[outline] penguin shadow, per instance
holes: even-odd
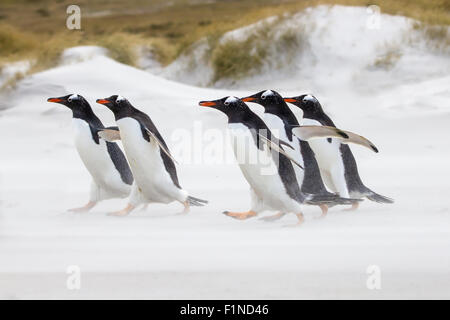
[[[243,220],[238,219],[231,217],[230,218],[234,220],[241,221],[250,220],[257,221],[261,224],[271,226],[271,225],[278,226],[284,228],[289,228],[304,227],[305,224],[310,225],[314,225],[322,223],[328,221],[333,221],[340,218],[337,216],[346,216],[353,215],[358,213],[360,209],[356,210],[351,210],[343,206],[337,206],[333,208],[329,208],[328,212],[324,214],[319,210],[315,210],[315,208],[311,208],[304,213],[304,220],[301,224],[292,219],[294,223],[286,224],[286,217],[290,217],[292,214],[269,214],[262,216],[258,217],[254,217]]]
[[[282,219],[290,216],[290,214],[277,214],[269,213],[263,216],[257,216],[259,215],[249,217],[244,219],[235,217],[228,215],[229,211],[224,211],[220,213],[224,216],[224,219],[235,222],[233,225],[239,225],[239,224],[248,226],[249,224],[258,225],[259,228],[266,229],[273,229],[274,227],[285,228],[294,228],[303,226],[304,222],[300,224],[294,220],[293,219],[291,224],[285,222],[291,219]]]
[[[156,206],[153,207],[149,204],[145,204],[136,208],[131,212],[125,215],[115,215],[114,212],[108,212],[104,213],[107,217],[120,219],[120,218],[143,219],[166,219],[172,217],[181,217],[188,216],[192,215],[192,211],[186,212],[182,209],[173,208],[173,212],[171,207],[170,212],[167,208],[162,210]]]

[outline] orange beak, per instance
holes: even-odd
[[[284,101],[287,102],[294,103],[298,101],[296,99],[288,98],[284,98]]]
[[[247,97],[245,98],[240,99],[245,102],[249,102],[254,101],[257,99],[253,97]]]
[[[203,101],[199,102],[199,105],[202,106],[207,107],[212,106],[216,106],[217,104],[216,102],[210,101]]]
[[[106,104],[110,103],[110,101],[105,99],[97,99],[96,101],[97,103],[105,105]]]
[[[48,102],[52,102],[56,103],[63,102],[63,99],[57,98],[51,98],[47,99]]]

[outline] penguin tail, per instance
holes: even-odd
[[[338,196],[334,204],[339,205],[350,205],[363,201],[363,199],[349,198],[343,198]]]
[[[365,196],[370,200],[379,203],[383,203],[390,204],[394,203],[394,199],[378,194],[373,191],[369,189],[367,189],[367,191],[365,194]]]
[[[340,205],[353,204],[364,200],[360,199],[344,198],[341,198],[339,195],[331,193],[327,193],[329,194],[312,194],[306,202],[307,204],[314,205],[319,205],[323,204],[330,205]]]
[[[189,204],[189,205],[194,206],[203,206],[207,204],[208,202],[209,201],[205,200],[190,196],[189,197],[188,195],[187,200]]]

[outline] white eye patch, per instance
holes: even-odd
[[[79,98],[80,97],[76,94],[71,94],[73,95],[69,96],[68,100],[69,102],[74,100],[78,100]]]
[[[231,104],[229,103],[234,103],[238,101],[238,98],[234,96],[230,96],[225,100],[224,104],[227,105]]]
[[[261,96],[262,99],[265,99],[267,96],[274,95],[273,91],[269,90],[266,90]]]
[[[309,95],[306,95],[303,99],[303,101],[308,102],[306,101],[317,102],[317,100],[314,96],[307,94]]]
[[[116,102],[118,102],[126,100],[125,98],[119,95],[118,95],[116,99]]]

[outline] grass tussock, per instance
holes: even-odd
[[[207,38],[211,45],[210,53],[216,70],[226,75],[243,76],[238,69],[250,72],[261,67],[265,56],[272,54],[252,40],[224,43],[218,41],[223,34],[231,30],[251,24],[268,17],[295,13],[308,7],[324,4],[334,4],[360,6],[374,4],[379,5],[382,13],[403,15],[416,19],[422,23],[424,36],[440,46],[450,46],[449,36],[442,26],[450,26],[450,4],[448,0],[377,0],[370,2],[363,0],[261,0],[197,1],[176,0],[168,2],[163,0],[144,1],[140,0],[130,0],[126,2],[107,0],[78,0],[82,15],[82,31],[70,31],[65,28],[66,8],[73,2],[69,0],[42,0],[38,1],[20,0],[3,0],[0,18],[0,62],[28,59],[36,62],[31,72],[39,71],[54,65],[59,61],[58,57],[64,49],[77,45],[100,45],[106,47],[113,58],[123,63],[136,65],[136,46],[143,46],[149,49],[162,65],[166,65],[191,48],[192,44],[203,38]],[[277,38],[277,43],[281,46],[296,48],[302,45],[302,39],[290,31]],[[381,60],[396,59],[387,57]]]
[[[222,78],[233,78],[238,79],[246,76],[259,69],[262,65],[267,53],[266,49],[264,47],[254,43],[251,39],[246,39],[245,41],[229,40],[215,47],[212,56],[212,62],[214,73],[213,82],[217,81]]]
[[[263,23],[246,34],[245,38],[239,40],[233,39],[229,39],[210,41],[211,59],[210,58],[214,73],[213,82],[223,79],[239,79],[253,74],[260,70],[266,64],[280,69],[289,64],[292,59],[305,48],[305,33],[304,29],[298,26],[286,27],[280,29],[276,27],[282,22],[283,17],[276,17],[275,19]]]
[[[413,24],[413,30],[420,32],[423,38],[427,40],[428,44],[431,49],[440,50],[450,50],[450,34],[448,26],[436,25],[428,25],[424,23],[418,22]]]
[[[138,38],[135,36],[123,33],[117,33],[109,36],[103,37],[98,41],[97,45],[104,47],[108,50],[110,57],[117,61],[121,63],[130,65],[135,66],[137,57],[134,48],[135,44],[139,42],[139,39],[130,39],[133,38]]]
[[[0,24],[0,56],[4,58],[13,58],[17,59],[25,55],[30,51],[35,49],[38,47],[38,43],[34,37],[30,34],[22,32],[11,26],[4,24]]]
[[[384,53],[376,58],[373,64],[374,67],[378,69],[391,70],[395,65],[400,58],[401,58],[402,54],[399,47],[395,46],[391,46],[387,48],[387,49]]]

